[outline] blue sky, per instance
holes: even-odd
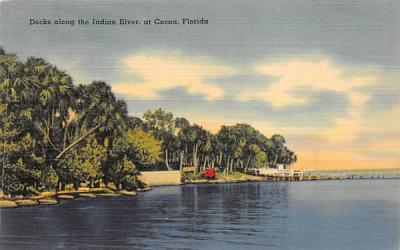
[[[138,116],[146,110],[160,107],[196,122],[215,132],[221,124],[249,123],[269,136],[276,133],[282,133],[302,160],[298,165],[303,168],[356,167],[399,167],[400,157],[397,151],[399,138],[398,128],[400,105],[400,3],[396,1],[172,1],[38,1],[6,1],[1,3],[1,45],[8,51],[17,53],[21,59],[31,56],[43,57],[71,75],[77,83],[87,84],[94,80],[106,80],[119,97],[127,100],[130,114]],[[209,19],[208,25],[93,26],[45,25],[29,25],[29,19],[110,19],[180,19],[184,17]]]

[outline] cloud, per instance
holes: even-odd
[[[336,91],[351,95],[356,88],[371,84],[376,81],[376,77],[369,75],[355,75],[349,74],[343,66],[334,65],[329,58],[307,59],[294,58],[284,61],[279,61],[258,65],[254,68],[256,73],[269,76],[276,77],[276,81],[271,83],[268,87],[257,92],[250,93],[246,92],[237,97],[240,101],[254,100],[254,99],[266,102],[277,108],[281,108],[289,106],[307,104],[309,98],[305,96],[296,95],[296,91],[304,87],[309,87],[316,91]],[[357,101],[362,101],[359,96]]]
[[[114,92],[120,94],[143,99],[149,99],[154,100],[160,98],[160,92],[176,88],[183,88],[188,94],[193,95],[198,94],[203,95],[206,100],[215,100],[223,97],[224,91],[217,85],[210,80],[210,79],[234,74],[234,70],[227,66],[218,63],[209,58],[203,57],[197,57],[185,56],[177,52],[162,53],[148,52],[143,52],[127,57],[123,59],[123,63],[131,74],[137,76],[136,80],[116,83],[112,87]]]
[[[400,104],[391,108],[373,113],[353,114],[354,120],[343,118],[333,128],[323,129],[323,133],[314,132],[314,134],[301,133],[306,131],[292,131],[294,136],[289,140],[299,157],[299,162],[294,166],[297,168],[310,169],[336,169],[357,168],[364,169],[368,168],[372,169],[383,168],[398,168],[400,165],[400,156],[398,152],[400,145],[400,131],[398,128],[400,113]],[[336,136],[343,140],[331,140]],[[330,139],[329,144],[325,141]]]
[[[398,158],[400,158],[400,154],[398,153],[398,149],[400,146],[400,132],[399,128],[400,116],[400,103],[391,108],[378,112],[373,113],[369,113],[364,116],[363,121],[364,126],[360,126],[360,130],[361,134],[360,138],[365,146],[364,148],[360,149],[361,153],[378,152],[384,153],[387,152],[397,152]]]
[[[366,103],[370,97],[369,95],[361,94],[354,92],[348,92],[347,95],[350,102],[350,106],[347,113],[342,115],[343,117],[336,118],[335,122],[333,127],[328,127],[321,131],[318,135],[324,138],[331,142],[336,142],[355,140],[361,131],[361,127],[364,126],[364,117],[363,115],[364,111],[364,107]]]
[[[269,84],[269,86],[256,92],[244,92],[239,95],[237,99],[241,101],[257,100],[266,102],[277,109],[282,109],[286,107],[293,106],[306,105],[310,103],[312,94],[306,95],[301,89],[307,88],[318,94],[319,92],[330,91],[340,93],[346,96],[349,101],[349,107],[347,113],[341,117],[336,119],[334,126],[316,133],[330,141],[341,141],[354,139],[358,134],[358,129],[361,125],[363,112],[365,106],[371,95],[360,92],[360,88],[366,86],[375,84],[377,80],[376,72],[370,69],[366,69],[362,70],[342,65],[334,64],[330,58],[322,57],[312,59],[295,58],[284,60],[276,60],[269,63],[257,65],[254,70],[259,74],[275,77],[277,80]]]

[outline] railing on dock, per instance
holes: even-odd
[[[308,173],[304,173],[303,176],[303,180],[334,180],[355,179],[399,179],[400,177],[400,173],[395,173],[376,171],[366,172],[368,171],[363,171],[359,173],[329,173],[325,174],[321,173],[320,174]]]
[[[366,171],[362,171],[359,173],[320,173],[304,172],[291,169],[284,169],[262,168],[257,169],[252,169],[251,173],[259,176],[263,176],[269,180],[287,181],[298,180],[298,181],[305,180],[309,181],[316,180],[333,180],[356,179],[400,179],[400,172],[394,173],[389,173],[381,171],[372,171],[370,172]]]
[[[302,180],[303,178],[303,172],[291,169],[275,169],[265,168],[261,168],[256,171],[255,170],[255,174],[259,176],[263,176],[267,179],[280,180]]]

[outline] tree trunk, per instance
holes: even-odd
[[[168,158],[168,148],[166,148],[165,151],[165,163],[168,170],[173,170],[169,167]]]
[[[204,157],[203,168],[203,172],[206,168],[206,163],[207,157]]]
[[[252,152],[250,152],[246,165],[245,170],[245,172],[247,172],[249,167],[252,154]]]
[[[181,179],[182,179],[183,173],[183,152],[180,152],[180,163],[179,167]]]
[[[180,162],[179,167],[180,165],[180,171],[182,169],[183,165],[183,157],[184,153],[182,152],[180,152]]]
[[[229,168],[230,158],[228,155],[226,158],[226,170],[225,168],[226,173],[229,173]]]
[[[275,155],[274,163],[273,161],[273,167],[276,167],[278,156],[277,152]]]
[[[100,125],[98,125],[92,129],[87,133],[74,142],[72,143],[56,156],[56,159],[58,159],[65,153],[70,149],[77,145],[77,144],[83,140],[88,136],[94,132],[99,128],[102,126]]]
[[[67,137],[68,125],[70,124],[66,124],[65,128],[64,129],[63,144],[63,150],[66,146],[67,141]]]
[[[197,174],[197,148],[195,143],[193,146],[193,160],[192,158],[194,170],[194,174]]]

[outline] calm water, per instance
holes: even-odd
[[[67,200],[58,205],[1,210],[0,249],[51,249],[55,248],[94,249],[124,248],[147,249],[342,249],[399,249],[400,203],[400,180],[375,180],[352,180],[297,182],[271,182],[216,185],[193,185],[157,188],[150,192],[142,193],[135,197],[123,197]]]

